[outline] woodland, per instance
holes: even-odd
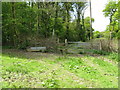
[[[82,41],[84,42],[94,38],[115,38],[117,39],[119,35],[118,22],[118,17],[119,19],[118,12],[118,3],[117,3],[114,1],[112,1],[107,4],[105,9],[103,10],[105,17],[109,17],[110,19],[110,24],[107,26],[105,31],[104,32],[94,31],[94,28],[91,27],[91,22],[94,22],[94,18],[90,18],[89,16],[85,18],[84,15],[85,11],[89,4],[88,2],[41,2],[2,2],[2,43],[3,45],[12,46],[16,48],[23,48],[23,49],[32,44],[34,44],[30,41],[38,42],[35,40],[40,39],[50,38],[54,36],[56,39],[59,38],[60,42],[64,42],[65,38],[66,39],[69,41]],[[110,34],[111,32],[111,36]]]
[[[120,50],[119,50],[120,28],[120,2],[115,0],[109,0],[105,6],[102,12],[104,16],[109,18],[109,23],[104,31],[99,31],[94,29],[92,25],[95,21],[95,19],[91,17],[92,11],[86,18],[85,15],[86,9],[91,6],[91,2],[38,2],[35,0],[21,0],[24,2],[2,2],[2,15],[1,13],[2,21],[2,25],[0,28],[2,28],[2,53],[0,53],[0,56],[2,59],[0,63],[1,65],[2,84],[1,85],[3,89],[8,88],[68,88],[118,88],[118,65],[119,59],[118,54]],[[32,49],[36,49],[38,51],[30,50]],[[42,49],[38,50],[37,49]]]

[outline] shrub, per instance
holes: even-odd
[[[109,55],[111,53],[101,50],[93,50],[93,54],[97,54],[104,55]]]

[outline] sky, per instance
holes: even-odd
[[[93,27],[95,31],[105,31],[106,29],[106,27],[109,23],[109,18],[108,17],[104,17],[102,10],[104,9],[106,4],[107,4],[108,0],[91,0],[92,14],[92,19],[93,17],[95,21],[94,22],[93,24],[92,22],[92,27]],[[90,16],[90,8],[88,7],[85,12],[85,17]]]

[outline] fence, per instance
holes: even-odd
[[[90,49],[103,50],[109,52],[117,52],[118,50],[118,41],[116,40],[112,40],[102,39],[98,39],[100,40],[96,40],[88,42],[68,42],[68,44],[73,44],[77,47],[80,47],[86,49]]]
[[[77,47],[87,49],[92,49],[101,50],[101,43],[97,42],[99,43],[87,42],[68,42],[69,46],[70,44],[74,44],[76,48]]]

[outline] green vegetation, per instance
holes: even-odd
[[[118,81],[117,54],[112,54],[104,56],[94,56],[84,55],[76,56],[68,55],[62,56],[55,54],[51,54],[35,52],[29,52],[14,50],[3,50],[2,59],[2,73],[3,83],[2,87],[5,88],[46,88],[44,87],[51,88],[92,88],[90,87],[97,88],[117,88],[118,86]]]
[[[3,45],[6,46],[13,46],[14,48],[25,49],[30,46],[36,46],[35,42],[36,43],[41,42],[42,39],[47,39],[53,37],[54,37],[60,40],[60,42],[64,42],[65,38],[66,39],[69,41],[85,41],[89,40],[91,36],[90,35],[90,20],[91,18],[89,16],[85,18],[84,16],[85,10],[88,5],[88,2],[34,2],[36,1],[31,2],[27,1],[29,2],[2,2],[2,37]],[[92,22],[94,22],[94,20],[92,17]],[[92,29],[93,31],[95,30],[93,29]],[[72,18],[74,18],[75,16],[75,19]]]
[[[0,26],[2,29],[2,38],[3,51],[0,57],[2,56],[2,88],[118,88],[118,54],[115,52],[118,52],[118,44],[117,38],[119,38],[120,30],[118,27],[119,14],[118,13],[118,7],[120,7],[119,1],[115,1],[111,0],[107,3],[103,12],[105,17],[109,17],[110,21],[109,25],[107,26],[105,31],[101,32],[97,31],[94,32],[94,28],[92,28],[92,23],[95,21],[94,18],[84,17],[85,11],[89,4],[88,2],[36,2],[36,0],[21,2],[2,2],[2,26]],[[46,47],[46,53],[36,52],[28,52],[25,50],[32,47]]]
[[[119,13],[119,8],[120,10],[119,5],[120,1],[110,0],[106,5],[103,11],[105,17],[109,17],[110,22],[108,26],[107,24],[106,30],[102,32],[96,31],[95,30],[94,35],[95,33],[94,38],[101,38],[99,37],[110,38],[110,39],[117,38],[115,39],[119,38],[120,34],[119,36],[120,32],[120,30],[118,26],[118,23],[120,18]]]

